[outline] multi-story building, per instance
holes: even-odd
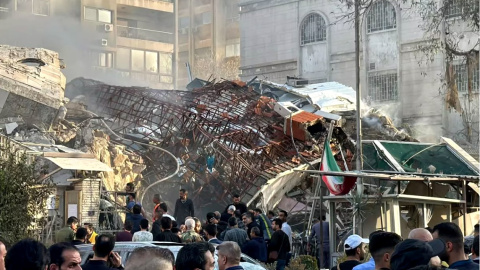
[[[220,79],[220,77],[228,79],[232,79],[238,76],[240,48],[239,11],[238,0],[180,0],[178,3],[178,37],[177,84],[179,88],[183,88],[189,81],[189,77],[187,63],[188,63],[193,77],[198,77],[202,79],[207,79],[210,77]]]
[[[0,40],[6,43],[12,42],[19,46],[45,47],[59,51],[61,57],[65,57],[66,68],[65,73],[69,75],[88,77],[112,83],[127,85],[141,85],[163,89],[173,89],[175,85],[174,63],[175,33],[175,4],[173,0],[145,0],[139,1],[127,0],[0,0],[0,19],[12,19],[12,31],[17,31],[13,25],[29,23],[21,26],[25,31],[22,35],[31,35],[37,40],[29,40],[23,44],[17,40],[26,39],[20,35]],[[36,36],[34,32],[44,36],[47,41]],[[71,72],[70,67],[76,71]]]
[[[454,110],[448,111],[445,100],[447,95],[438,92],[442,87],[446,60],[443,54],[434,54],[434,61],[430,63],[421,63],[422,52],[418,48],[425,40],[425,32],[419,27],[423,22],[420,15],[410,8],[404,8],[402,1],[377,0],[366,10],[362,10],[361,21],[360,55],[361,59],[360,75],[362,98],[370,102],[371,106],[382,108],[395,119],[397,124],[409,124],[415,131],[418,138],[428,141],[436,141],[441,136],[448,136],[478,148],[478,98],[479,83],[478,68],[473,74],[473,96],[468,118]],[[355,39],[353,21],[348,15],[343,1],[319,0],[240,0],[241,58],[241,77],[245,82],[255,76],[282,84],[287,81],[286,76],[297,76],[307,79],[311,82],[336,81],[349,86],[355,86]],[[468,103],[467,74],[464,61],[460,57],[453,62],[460,104]],[[450,17],[446,23],[451,23],[462,9],[459,5],[466,1],[453,1],[446,15]],[[470,143],[468,139],[466,125],[470,125]],[[477,41],[473,37],[471,45]]]

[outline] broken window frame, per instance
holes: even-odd
[[[394,5],[390,2],[386,0],[381,0],[374,3],[369,9],[366,15],[367,27],[367,33],[373,33],[383,31],[393,30],[397,28],[396,19],[396,10]]]
[[[369,100],[376,102],[383,102],[394,101],[398,100],[398,75],[396,71],[384,72],[370,72],[367,79],[368,85],[368,96]]]
[[[327,41],[327,30],[326,32],[327,27],[326,22],[322,15],[315,13],[309,13],[303,20],[300,28],[301,38],[301,46],[308,44]]]
[[[84,14],[83,19],[86,21],[93,21],[102,23],[111,24],[113,20],[113,12],[112,10],[97,8],[88,6],[84,6]],[[96,16],[95,20],[86,17],[87,9],[94,10],[95,10]],[[100,20],[100,12],[109,12],[110,14],[110,20],[108,21],[104,20]]]

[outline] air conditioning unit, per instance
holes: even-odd
[[[369,66],[369,70],[375,70],[376,68],[376,64],[374,63],[370,63]]]
[[[113,24],[105,24],[104,26],[105,32],[112,32],[113,30]]]
[[[106,39],[102,39],[101,41],[101,45],[104,46],[108,46],[108,40]]]

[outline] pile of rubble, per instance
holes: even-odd
[[[32,107],[39,111],[26,110],[22,107],[14,108],[5,115],[3,110],[0,115],[4,117],[0,125],[4,133],[18,140],[50,144],[60,144],[89,153],[95,154],[96,158],[111,167],[114,171],[101,173],[105,190],[120,191],[127,182],[134,182],[140,187],[162,182],[144,195],[149,201],[154,193],[159,193],[173,205],[179,187],[186,187],[198,205],[216,205],[220,202],[229,201],[232,194],[239,193],[248,203],[261,196],[261,189],[276,179],[292,172],[296,168],[306,168],[321,158],[330,120],[335,121],[333,140],[340,168],[351,167],[354,160],[354,143],[350,136],[355,133],[351,108],[352,89],[336,83],[309,86],[307,90],[281,86],[257,81],[247,83],[236,81],[209,82],[201,87],[187,91],[158,90],[136,87],[121,87],[81,78],[74,79],[66,87],[60,70],[63,66],[56,53],[45,50],[0,47],[0,55],[8,51],[9,62],[0,62],[0,80],[14,82],[27,73],[34,78],[23,83],[30,83],[31,90],[22,92],[20,103],[37,104]],[[409,136],[395,129],[391,121],[377,112],[372,112],[363,120],[366,124],[376,121],[378,125],[370,127],[391,139],[412,140]],[[6,87],[14,101],[21,94],[11,85]],[[341,95],[327,88],[332,85],[340,89]],[[282,196],[287,191],[285,186],[278,189]],[[49,117],[29,117],[29,115],[44,115],[45,111]],[[23,121],[11,121],[13,117],[21,116]],[[300,180],[287,186],[304,185]],[[45,106],[44,98],[55,100]],[[167,181],[161,180],[177,171],[175,177],[169,177]],[[37,94],[45,89],[49,89],[43,96]],[[36,81],[44,84],[35,88]],[[26,64],[37,63],[34,68]],[[294,98],[282,101],[285,96]],[[170,152],[176,159],[165,153]]]

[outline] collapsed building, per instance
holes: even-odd
[[[54,58],[40,61],[44,55],[41,50],[8,47],[9,54],[3,54],[8,60],[0,60],[0,73],[1,89],[9,95],[0,96],[0,104],[6,104],[6,97],[26,99],[40,110],[23,112],[23,106],[8,109],[8,116],[1,111],[0,128],[5,137],[27,149],[39,152],[50,166],[44,177],[49,177],[65,187],[57,193],[61,202],[53,207],[60,218],[49,221],[58,228],[64,218],[75,211],[82,219],[92,221],[101,231],[113,231],[121,229],[121,216],[125,203],[122,192],[126,183],[135,183],[145,210],[151,214],[153,194],[160,194],[172,212],[179,188],[186,188],[196,207],[196,216],[203,217],[209,211],[221,210],[230,201],[233,194],[239,194],[245,202],[252,206],[270,210],[277,207],[296,214],[291,221],[297,231],[304,231],[305,217],[310,213],[316,217],[330,209],[330,221],[339,225],[339,233],[331,238],[344,235],[354,228],[352,198],[347,189],[339,196],[331,196],[316,209],[315,200],[318,177],[314,172],[318,170],[328,132],[332,129],[331,146],[339,167],[344,171],[352,171],[355,160],[355,139],[356,129],[355,92],[352,88],[333,82],[303,85],[301,80],[293,79],[287,84],[281,85],[261,80],[253,80],[247,83],[239,81],[205,81],[187,91],[166,90],[108,85],[101,82],[82,78],[73,79],[65,86],[63,76],[47,77],[48,72],[60,72],[62,65],[57,55],[47,51]],[[360,203],[374,202],[382,205],[382,214],[373,214],[372,228],[386,228],[406,234],[400,221],[385,221],[396,215],[406,215],[408,222],[419,224],[418,212],[431,209],[428,198],[415,198],[425,206],[400,205],[399,200],[409,200],[404,195],[412,194],[442,198],[449,194],[466,197],[450,201],[439,210],[453,209],[448,218],[453,219],[479,210],[462,208],[471,207],[479,200],[474,186],[441,184],[438,193],[428,179],[455,181],[478,181],[478,164],[449,140],[437,145],[420,144],[404,129],[397,129],[390,118],[374,108],[363,112],[362,122],[365,141],[363,145],[366,171],[359,175],[365,178],[365,199]],[[48,84],[20,92],[14,87],[44,78]],[[49,97],[51,89],[57,89],[56,103],[44,101],[42,93]],[[450,164],[429,162],[431,158],[453,160]],[[33,68],[27,66],[31,62],[43,64]],[[379,140],[402,141],[396,144]],[[52,156],[68,160],[51,160]],[[93,164],[92,158],[102,164]],[[320,190],[325,196],[328,190]],[[388,175],[377,173],[384,170]]]

